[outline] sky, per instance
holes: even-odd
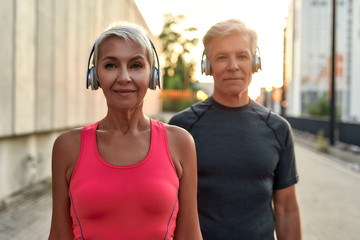
[[[192,57],[197,63],[195,77],[200,81],[209,81],[211,77],[201,75],[200,64],[203,49],[202,38],[209,28],[217,22],[233,18],[239,19],[245,22],[247,26],[255,30],[258,34],[258,46],[260,50],[260,55],[262,63],[262,70],[253,75],[253,81],[249,89],[249,95],[253,98],[260,94],[260,87],[281,87],[282,83],[283,65],[283,32],[286,22],[289,0],[278,0],[274,1],[268,0],[182,0],[134,0],[138,7],[151,31],[155,36],[159,35],[162,29],[163,21],[163,15],[167,13],[174,15],[185,14],[185,19],[183,22],[184,27],[195,27],[198,29],[197,34],[199,41],[198,47],[192,51]]]

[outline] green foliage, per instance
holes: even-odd
[[[195,103],[198,102],[196,98],[194,96],[193,98],[185,99],[163,99],[162,109],[163,111],[172,112],[178,112],[183,110]]]
[[[173,75],[172,77],[168,76],[167,84],[167,88],[164,89],[184,89],[184,84],[181,77],[178,75]]]
[[[310,115],[313,116],[328,116],[329,114],[330,107],[329,104],[329,100],[327,99],[325,94],[320,98],[319,98],[315,104],[309,104],[308,109]]]
[[[164,23],[162,31],[159,38],[162,43],[163,49],[163,53],[165,57],[164,78],[164,89],[188,89],[191,87],[192,77],[195,71],[195,63],[192,61],[186,63],[184,59],[185,54],[190,53],[191,47],[196,46],[198,42],[198,38],[187,38],[183,36],[189,33],[197,31],[197,29],[193,27],[187,28],[179,31],[179,26],[181,22],[185,19],[185,15],[180,15],[174,16],[170,14],[164,14]],[[174,49],[177,48],[177,51]]]
[[[323,96],[318,99],[314,104],[308,104],[308,111],[310,116],[329,116],[330,114],[330,101],[326,96],[324,93]],[[341,114],[340,107],[338,106],[336,106],[336,118],[337,120],[341,120]]]

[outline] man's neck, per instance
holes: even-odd
[[[214,93],[213,96],[212,96],[215,101],[224,106],[229,107],[239,107],[247,105],[251,100],[248,95],[240,96],[242,95],[236,96],[220,96]]]

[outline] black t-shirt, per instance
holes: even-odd
[[[287,121],[278,115],[270,111],[253,101],[244,106],[235,108],[226,107],[215,102],[211,97],[188,108],[174,116],[168,123],[182,127],[189,131],[194,138],[197,152],[198,170],[198,206],[200,223],[203,236],[205,240],[218,239],[224,240],[255,239],[274,239],[274,227],[275,223],[272,206],[272,196],[273,190],[286,188],[298,182],[291,128]]]

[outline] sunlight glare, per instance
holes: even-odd
[[[251,91],[252,98],[260,94],[260,88],[269,87],[273,87],[278,88],[282,86],[283,72],[283,33],[286,22],[289,0],[279,0],[275,1],[263,0],[224,0],[220,1],[197,0],[199,1],[187,0],[178,1],[172,0],[135,0],[138,7],[152,32],[155,36],[160,34],[163,23],[163,14],[170,13],[175,16],[181,14],[185,15],[185,19],[183,25],[189,27],[195,27],[199,30],[195,34],[199,41],[198,46],[191,51],[192,57],[197,63],[195,74],[195,78],[202,82],[207,82],[212,81],[211,76],[205,76],[201,75],[200,66],[201,57],[203,49],[202,38],[208,29],[217,22],[233,18],[238,18],[245,22],[247,26],[254,29],[258,34],[258,46],[261,54],[262,67],[262,71],[253,75],[253,82],[250,86],[249,95]],[[155,5],[157,14],[154,14],[154,7]],[[200,13],[194,9],[202,10]]]

